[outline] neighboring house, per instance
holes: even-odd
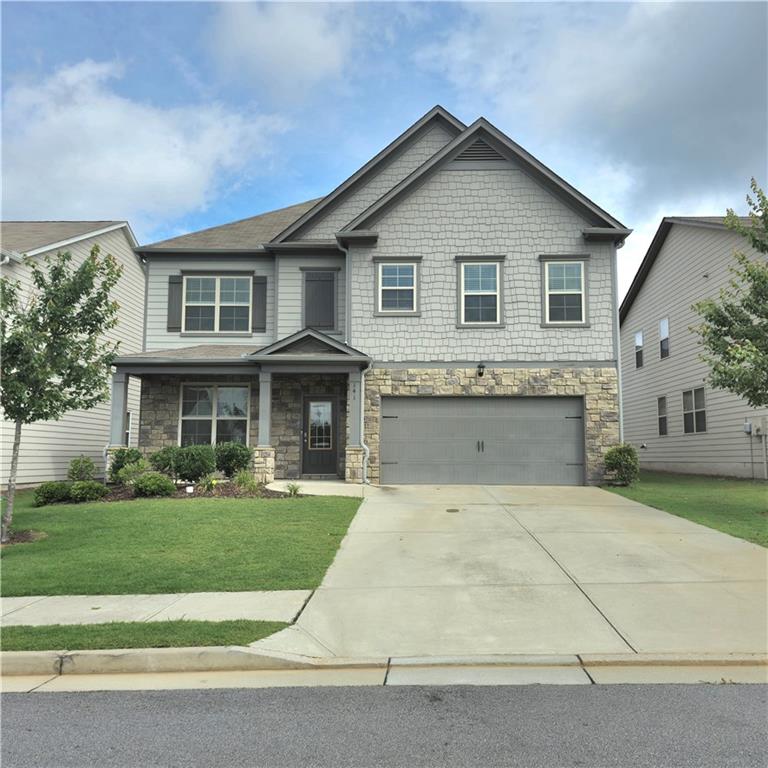
[[[138,248],[148,267],[146,352],[118,358],[114,387],[120,393],[132,377],[142,379],[140,447],[148,452],[170,445],[239,440],[254,446],[257,478],[344,477],[351,482],[584,484],[601,480],[604,452],[619,440],[617,349],[616,250],[630,231],[482,118],[468,127],[437,106],[325,198]],[[122,436],[124,407],[116,399],[112,436]]]
[[[699,358],[702,351],[694,327],[702,321],[691,306],[706,297],[716,297],[733,277],[730,269],[735,263],[733,257],[735,250],[763,259],[741,236],[725,227],[723,217],[664,217],[621,307],[622,389],[625,439],[638,447],[643,468],[698,474],[767,478],[764,455],[767,408],[753,409],[743,399],[727,391],[713,388],[707,381],[709,366]]]
[[[138,353],[142,348],[145,277],[141,261],[133,249],[137,243],[127,223],[112,221],[9,221],[0,223],[0,246],[2,250],[2,275],[10,279],[17,280],[22,284],[22,298],[31,288],[31,269],[23,260],[24,255],[36,260],[68,250],[75,264],[82,263],[96,243],[104,254],[111,253],[123,267],[123,273],[112,294],[120,304],[118,325],[111,333],[111,338],[120,342],[119,353]],[[81,454],[91,457],[103,473],[105,450],[110,441],[110,403],[106,402],[88,410],[71,411],[58,420],[23,425],[17,482],[21,484],[31,484],[53,479],[65,479],[70,459]],[[140,386],[137,381],[130,389],[124,405],[126,412],[123,416],[124,431],[117,442],[137,445],[140,398]],[[13,424],[2,421],[2,471],[0,482],[6,484],[13,441]]]

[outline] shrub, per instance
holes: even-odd
[[[213,473],[216,467],[214,449],[209,445],[190,445],[179,450],[176,462],[176,469],[179,479],[190,482],[196,482],[205,475]]]
[[[50,481],[40,484],[34,491],[34,502],[35,506],[42,506],[46,505],[66,502],[70,500],[70,489],[73,482],[65,481]]]
[[[96,473],[96,466],[92,459],[83,455],[72,459],[69,465],[67,478],[72,481],[80,481],[93,480]]]
[[[637,452],[634,446],[630,444],[625,443],[613,447],[608,450],[605,456],[605,467],[606,471],[612,474],[617,482],[623,485],[630,485],[639,478],[639,461]]]
[[[259,489],[259,484],[249,469],[241,469],[235,474],[233,482],[240,489],[248,493],[257,493]]]
[[[179,453],[182,449],[178,446],[168,446],[153,453],[149,456],[149,461],[153,469],[167,475],[173,479],[177,478],[177,465]]]
[[[150,467],[148,462],[142,458],[135,462],[126,465],[119,470],[117,474],[120,485],[132,485],[138,477],[149,471]]]
[[[132,487],[134,495],[138,497],[149,497],[170,496],[174,495],[176,491],[176,487],[173,481],[167,476],[159,472],[153,471],[148,471],[138,476],[135,480]]]
[[[206,474],[198,480],[197,485],[198,490],[205,492],[213,492],[219,481],[211,474]]]
[[[119,482],[118,473],[125,465],[134,463],[142,459],[142,454],[137,448],[120,448],[111,453],[109,472],[109,479],[113,482]]]
[[[289,496],[294,497],[298,496],[301,490],[301,486],[297,483],[292,482],[287,484],[286,489]]]
[[[215,448],[216,468],[223,473],[226,477],[231,478],[239,471],[248,468],[251,464],[253,454],[252,449],[242,443],[230,442],[218,443]]]
[[[72,502],[78,503],[97,500],[102,498],[108,493],[108,489],[100,482],[92,480],[74,481],[71,486],[69,495]]]

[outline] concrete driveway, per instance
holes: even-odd
[[[455,486],[402,486],[371,489],[357,514],[330,570],[293,627],[257,645],[304,653],[350,657],[500,654],[683,653],[765,652],[768,648],[768,557],[765,549],[593,487]]]

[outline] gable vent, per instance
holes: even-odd
[[[455,158],[455,161],[503,161],[506,159],[482,139],[478,139]]]

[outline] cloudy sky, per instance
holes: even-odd
[[[326,194],[437,102],[468,124],[481,114],[636,232],[620,253],[622,290],[627,287],[662,215],[721,214],[729,206],[742,210],[751,175],[768,185],[766,94],[768,7],[765,3],[268,3],[96,2],[74,3],[10,2],[2,5],[3,163],[2,216],[6,219],[129,219],[142,243],[248,216]]]

